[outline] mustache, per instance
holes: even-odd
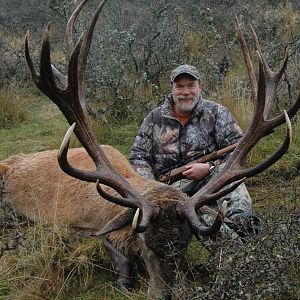
[[[177,96],[177,99],[180,100],[185,100],[183,99],[191,100],[195,98],[191,95],[187,96],[179,96],[181,95]]]

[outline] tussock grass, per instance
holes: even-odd
[[[221,85],[217,87],[212,96],[218,102],[227,107],[232,113],[236,119],[240,127],[245,131],[250,123],[254,108],[248,88],[242,86],[242,83],[239,78],[234,76],[229,73],[224,80]]]
[[[17,124],[22,123],[28,120],[27,112],[25,111],[23,106],[20,103],[22,99],[22,95],[25,91],[21,89],[19,94],[16,94],[15,91],[18,87],[14,84],[11,84],[4,87],[0,92],[0,128],[9,128]]]
[[[95,274],[101,268],[107,269],[110,265],[110,261],[103,250],[100,240],[93,238],[81,238],[77,236],[71,231],[69,227],[59,224],[46,225],[38,224],[38,225],[26,228],[26,237],[19,246],[16,253],[2,256],[0,267],[0,298],[9,297],[13,299],[59,299],[76,294],[76,292],[86,290],[91,288]]]

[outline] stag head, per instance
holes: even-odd
[[[144,261],[150,276],[150,294],[160,298],[160,294],[165,296],[170,293],[161,291],[169,289],[175,282],[176,268],[181,268],[184,263],[184,255],[193,234],[198,238],[204,235],[209,235],[219,230],[223,217],[224,211],[220,210],[214,223],[209,227],[205,227],[200,221],[197,214],[206,205],[233,191],[244,179],[255,175],[263,171],[279,159],[287,150],[290,143],[291,133],[289,128],[282,146],[271,157],[254,167],[242,168],[248,153],[260,139],[269,134],[277,127],[295,115],[300,106],[300,97],[288,111],[272,119],[268,119],[268,113],[270,106],[274,100],[276,88],[286,66],[287,55],[282,66],[278,72],[272,72],[265,61],[254,30],[252,30],[259,59],[259,78],[257,83],[254,74],[249,52],[238,23],[238,32],[252,88],[253,96],[256,107],[251,124],[247,131],[228,160],[224,169],[203,188],[190,198],[172,187],[156,182],[144,182],[144,191],[134,188],[134,184],[127,181],[113,166],[102,150],[91,128],[86,107],[86,100],[84,86],[84,72],[93,33],[98,17],[106,1],[102,1],[95,11],[88,26],[74,46],[73,39],[73,29],[74,23],[87,0],[83,0],[74,11],[68,23],[66,33],[66,40],[69,57],[68,75],[64,76],[51,64],[50,49],[51,22],[45,30],[42,47],[39,72],[34,68],[29,52],[28,33],[25,40],[25,55],[34,83],[44,93],[56,104],[64,115],[71,127],[67,132],[58,155],[58,162],[62,170],[77,179],[96,183],[97,190],[100,196],[110,202],[126,208],[109,222],[96,235],[107,237],[112,242],[120,229],[132,223],[133,235],[137,235],[141,256]],[[70,137],[73,131],[94,162],[96,167],[95,171],[87,171],[74,168],[69,164],[67,156]]]

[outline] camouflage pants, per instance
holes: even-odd
[[[226,200],[227,202],[227,212],[225,216],[229,219],[238,215],[245,212],[252,212],[252,200],[246,187],[244,183],[242,183],[232,192],[213,203],[208,205],[211,208],[217,211],[220,205]],[[223,223],[220,230],[218,235],[213,237],[203,237],[201,238],[203,246],[211,253],[216,253],[218,250],[218,244],[216,241],[217,236],[221,236],[223,238],[230,239],[232,243],[234,239],[234,241],[240,243],[241,241],[239,235],[232,229]],[[210,176],[208,176],[201,181],[199,185],[197,185],[199,191],[202,187],[212,178],[217,175],[219,171],[223,168],[224,164],[219,165],[215,170]],[[183,179],[171,184],[171,185],[184,191],[187,186],[195,181],[187,179]],[[215,217],[211,215],[201,213],[197,215],[201,221],[209,225],[213,222]]]
[[[213,209],[217,210],[218,208],[223,202],[225,199],[227,202],[227,210],[226,217],[230,219],[232,217],[244,212],[252,211],[252,201],[248,191],[244,183],[242,183],[232,192],[216,201],[216,202],[209,205]],[[197,187],[199,189],[205,185],[210,179],[217,175],[219,171],[223,168],[224,164],[220,164],[222,165],[217,166],[214,172],[209,176],[200,181]],[[195,181],[187,179],[182,179],[170,185],[183,190],[189,185]]]

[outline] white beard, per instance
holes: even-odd
[[[199,96],[194,96],[196,97],[190,96],[186,97],[180,96],[176,96],[178,97],[174,97],[175,107],[176,111],[180,114],[185,115],[189,115],[192,111],[198,102]],[[188,103],[181,101],[181,99],[192,99],[193,101]]]

